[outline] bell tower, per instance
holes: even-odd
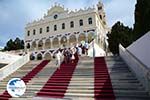
[[[107,24],[106,21],[106,16],[104,10],[104,6],[102,2],[100,1],[102,0],[99,0],[98,5],[97,3],[97,7],[99,15],[99,16],[105,26]]]

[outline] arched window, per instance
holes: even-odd
[[[42,60],[42,54],[38,54],[37,56],[37,60]]]
[[[83,20],[81,18],[79,21],[80,26],[83,26]]]
[[[30,44],[28,42],[27,44],[27,49],[31,48],[30,47]]]
[[[34,28],[33,33],[34,36],[36,34],[36,30]]]
[[[54,25],[54,31],[57,31],[57,25]]]
[[[100,19],[102,20],[102,15],[100,15]]]
[[[62,23],[62,29],[65,29],[65,23]]]
[[[27,36],[30,36],[30,31],[28,31],[27,34]]]
[[[40,34],[42,34],[42,28],[40,28]]]
[[[41,39],[38,44],[38,47],[42,47],[43,43],[43,41]]]
[[[73,28],[74,26],[74,22],[72,20],[70,23],[70,27]]]
[[[34,60],[35,58],[34,54],[31,54],[30,56],[30,60]]]
[[[90,18],[92,17],[88,18],[88,23],[91,24],[92,24],[92,18]]]
[[[46,32],[49,32],[49,26],[46,27]]]
[[[97,10],[102,10],[102,6],[101,6],[97,8],[99,9]]]

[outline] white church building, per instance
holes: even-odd
[[[37,20],[27,24],[25,28],[25,49],[26,51],[31,53],[34,58],[36,59],[39,57],[43,59],[47,59],[51,58],[53,51],[59,48],[70,47],[76,44],[80,44],[82,40],[83,41],[88,42],[90,43],[94,37],[96,43],[103,49],[104,49],[105,45],[105,41],[106,33],[108,32],[108,28],[106,22],[104,8],[103,4],[99,1],[98,4],[91,7],[86,8],[73,11],[70,11],[62,6],[58,4],[56,4],[50,8],[44,16],[44,17],[39,20]]]

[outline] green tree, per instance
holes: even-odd
[[[109,44],[109,48],[112,53],[114,54],[118,54],[119,52],[119,43],[120,43],[125,47],[129,46],[132,42],[132,29],[128,27],[123,25],[123,24],[118,21],[117,23],[113,25],[111,32],[111,33],[108,34],[108,38],[110,38],[108,40]]]
[[[12,39],[11,39],[6,43],[6,47],[5,45],[4,50],[9,50],[7,51],[14,50],[15,50],[15,45]]]
[[[5,52],[7,49],[8,51],[13,50],[25,49],[24,48],[24,41],[19,39],[18,36],[14,41],[11,39],[7,42],[5,47],[4,48]]]
[[[19,39],[18,36],[14,41],[15,46],[15,50],[22,49],[24,49],[24,41]]]
[[[21,40],[21,42],[20,49],[24,49],[24,40]]]
[[[137,0],[137,3],[135,7],[135,17],[134,32],[134,40],[138,39],[139,38],[149,31],[150,31],[150,0]]]

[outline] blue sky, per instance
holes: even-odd
[[[20,37],[22,40],[24,37],[24,28],[27,23],[32,21],[35,20],[42,18],[43,16],[51,6],[55,4],[55,2],[60,3],[58,4],[64,5],[64,7],[70,9],[68,10],[73,10],[82,8],[87,7],[92,7],[92,6],[97,4],[99,0],[0,0],[0,47],[3,47],[10,38],[15,39],[16,37]],[[134,23],[134,12],[136,1],[137,0],[100,0],[104,3],[107,21],[107,22],[110,28],[115,22],[120,21],[129,26],[132,27]]]

